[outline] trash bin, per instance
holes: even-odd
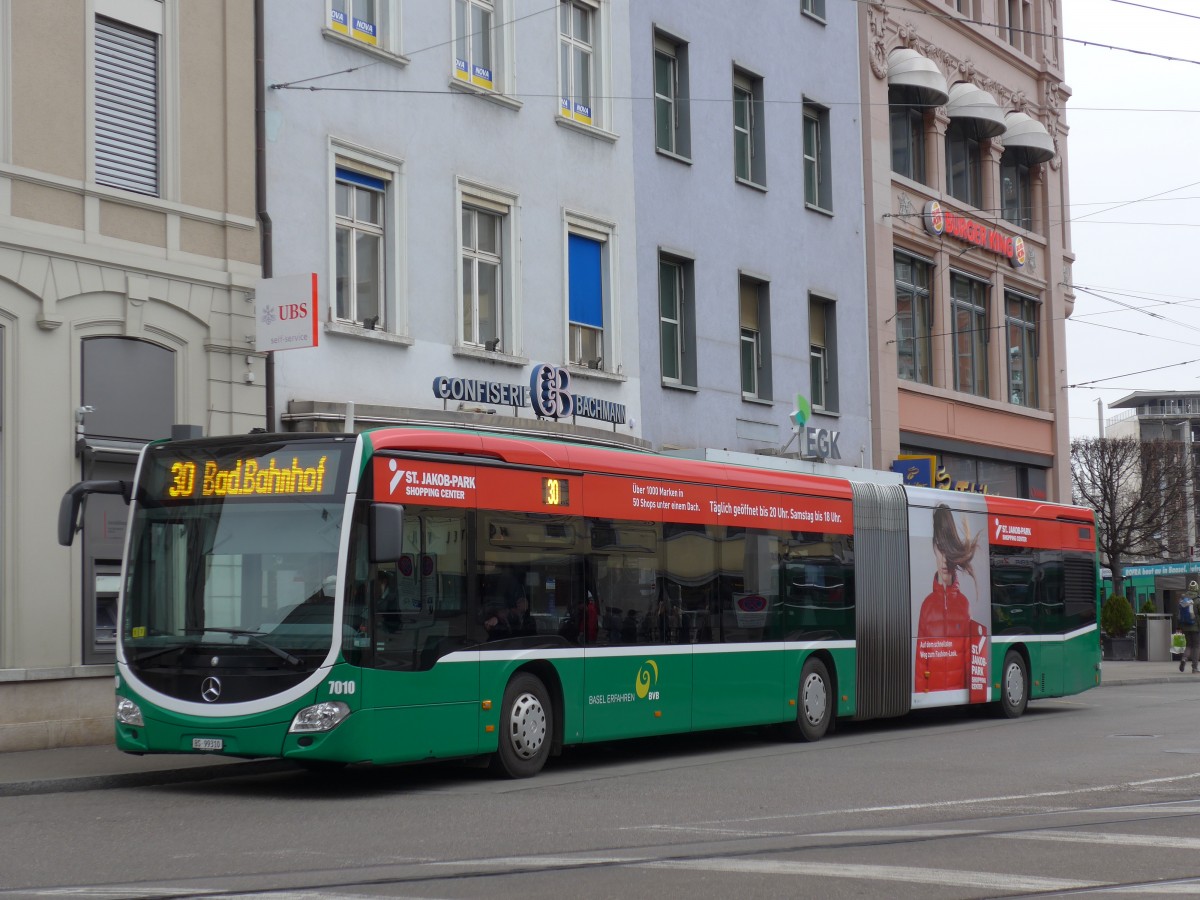
[[[1151,662],[1165,662],[1171,660],[1171,615],[1164,613],[1145,613],[1144,618],[1145,646],[1145,656],[1141,656],[1141,649],[1139,645],[1139,659],[1144,659]],[[1142,629],[1138,629],[1140,639]]]

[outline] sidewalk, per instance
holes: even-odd
[[[59,792],[203,781],[217,778],[294,770],[293,764],[283,760],[242,760],[211,755],[158,755],[136,756],[123,753],[110,744],[92,746],[0,753],[0,797]],[[1179,682],[1195,684],[1200,693],[1200,674],[1180,673],[1176,661],[1154,662],[1105,660],[1101,665],[1102,687]]]

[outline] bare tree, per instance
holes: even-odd
[[[1101,560],[1112,570],[1113,585],[1121,585],[1125,562],[1142,557],[1160,559],[1165,556],[1180,555],[1186,550],[1189,482],[1188,447],[1182,442],[1161,440],[1142,442],[1132,437],[1075,439],[1071,444],[1073,501],[1095,511]]]

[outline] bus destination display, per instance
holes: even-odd
[[[330,457],[326,447],[319,450],[299,450],[294,447],[285,447],[278,452],[259,456],[159,459],[158,463],[163,468],[158,496],[164,501],[196,500],[235,497],[327,496],[335,493],[337,456]]]

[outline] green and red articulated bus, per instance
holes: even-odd
[[[118,605],[116,746],[130,753],[214,753],[247,758],[288,758],[312,766],[482,757],[508,777],[532,776],[561,748],[585,742],[772,724],[802,740],[819,740],[839,720],[897,716],[919,707],[985,703],[1006,716],[1020,716],[1029,700],[1077,693],[1099,684],[1098,575],[1092,511],[1056,504],[844,479],[466,429],[394,427],[357,434],[265,434],[155,442],[141,454],[134,482],[80,482],[62,498],[59,541],[70,545],[88,493],[123,493],[131,506]]]

